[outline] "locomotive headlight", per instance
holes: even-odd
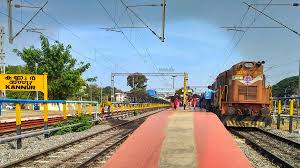
[[[255,64],[259,67],[264,64],[265,64],[265,61],[259,62],[261,61],[259,61]]]

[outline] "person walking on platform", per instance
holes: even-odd
[[[212,110],[212,104],[211,99],[212,101],[212,95],[217,92],[213,90],[212,91],[211,86],[208,86],[205,92],[206,107],[206,108],[210,113]]]

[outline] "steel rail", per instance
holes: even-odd
[[[122,133],[114,134],[108,137],[103,140],[100,141],[95,144],[93,144],[93,145],[78,152],[77,153],[65,158],[64,158],[57,163],[53,165],[50,166],[50,168],[54,168],[63,166],[66,161],[67,163],[67,161],[77,157],[81,155],[83,153],[85,153],[90,150],[96,147],[101,145],[102,144],[106,143],[106,142],[115,138],[118,138],[119,136],[123,136],[127,135],[133,131],[133,129],[128,131],[123,131],[126,133]],[[89,157],[88,159],[83,162],[87,163],[90,159]],[[83,163],[79,164],[82,165],[82,164]],[[80,165],[79,167],[81,167]]]
[[[247,136],[246,136],[241,133],[242,131],[255,132],[257,131],[262,133],[272,138],[276,139],[280,141],[296,148],[299,149],[300,144],[296,142],[285,138],[274,134],[256,127],[250,127],[240,128],[228,127],[229,131],[233,134],[246,140],[247,145],[248,144],[258,151],[263,155],[273,162],[280,165],[280,167],[294,168],[295,167],[294,164],[287,161],[281,156],[266,148],[259,144],[257,141],[253,140]]]
[[[260,128],[254,127],[254,129],[259,131],[267,135],[272,137],[285,143],[289,144],[289,145],[294,147],[300,149],[300,143],[297,142],[286,138],[280,136],[264,130]]]
[[[99,152],[95,154],[91,157],[85,161],[77,165],[75,168],[78,168],[87,167],[87,166],[98,158],[105,155],[107,153],[112,149],[118,145],[119,144],[126,140],[127,138],[135,129],[131,130],[130,130],[123,135],[122,136],[119,140],[110,145],[103,150],[102,150]]]
[[[128,124],[148,117],[152,115],[160,112],[164,110],[165,109],[162,109],[147,115],[122,123],[110,128],[96,132],[87,136],[76,139],[69,142],[64,143],[60,145],[58,145],[48,149],[34,154],[23,158],[18,160],[13,161],[9,163],[2,165],[0,165],[0,168],[14,167],[25,162],[32,160],[43,155],[45,155],[49,153],[55,152],[55,151],[70,145],[72,145],[85,140],[104,133],[118,128]]]
[[[15,135],[2,138],[0,137],[0,144],[19,139],[33,137],[43,134],[50,134],[52,132],[57,131],[63,128],[73,127],[78,126],[83,124],[79,123],[76,123],[78,124],[74,124],[60,127],[54,128],[53,128],[46,130],[34,131],[19,135]],[[32,128],[27,128],[21,130],[23,131],[38,130],[44,128],[44,125],[43,125]],[[0,136],[12,134],[13,133],[15,133],[15,130],[11,131],[5,132],[4,133],[0,133]],[[111,117],[112,119],[119,118],[121,115],[114,114],[116,115],[111,115]],[[93,120],[89,122],[97,122],[97,120]],[[129,114],[132,112],[127,112],[124,114]],[[107,114],[106,112],[105,115]],[[64,120],[60,121],[61,122]]]

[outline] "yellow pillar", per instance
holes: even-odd
[[[16,106],[16,131],[17,135],[21,135],[21,108],[20,103],[17,103]],[[21,138],[19,139],[17,139],[17,149],[20,149],[22,146]]]
[[[98,114],[101,114],[101,105],[102,104],[98,103]]]
[[[282,110],[281,100],[278,100],[278,114],[281,114]]]
[[[66,103],[63,103],[63,117],[65,121],[67,118],[67,108]]]
[[[294,100],[292,98],[290,101],[290,116],[293,116],[294,112]]]
[[[44,91],[43,89],[44,96],[44,100],[48,100],[48,85],[47,81],[48,83],[47,79],[48,75],[47,73],[42,74],[45,76],[43,76],[44,80],[43,78],[44,82],[43,80],[44,86]]]
[[[17,103],[16,106],[16,110],[15,108],[16,114],[16,124],[17,126],[21,125],[21,108],[20,103]]]
[[[120,104],[117,104],[117,111],[118,113],[121,112],[121,108]]]
[[[48,122],[48,104],[46,103],[44,103],[44,122]]]
[[[111,107],[111,113],[115,112],[114,111],[114,104],[112,104]]]
[[[78,116],[81,116],[82,111],[81,104],[79,102],[77,105],[77,112]]]
[[[89,110],[88,110],[90,115],[92,115],[93,109],[92,104],[89,104]]]

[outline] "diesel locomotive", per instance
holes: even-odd
[[[228,126],[248,126],[269,125],[271,121],[270,112],[269,108],[270,104],[271,91],[269,87],[266,87],[266,81],[263,68],[265,62],[263,61],[261,62],[241,62],[232,66],[231,68],[219,74],[216,79],[212,86],[214,90],[217,91],[214,96],[213,104],[215,111],[219,116],[224,124]]]

